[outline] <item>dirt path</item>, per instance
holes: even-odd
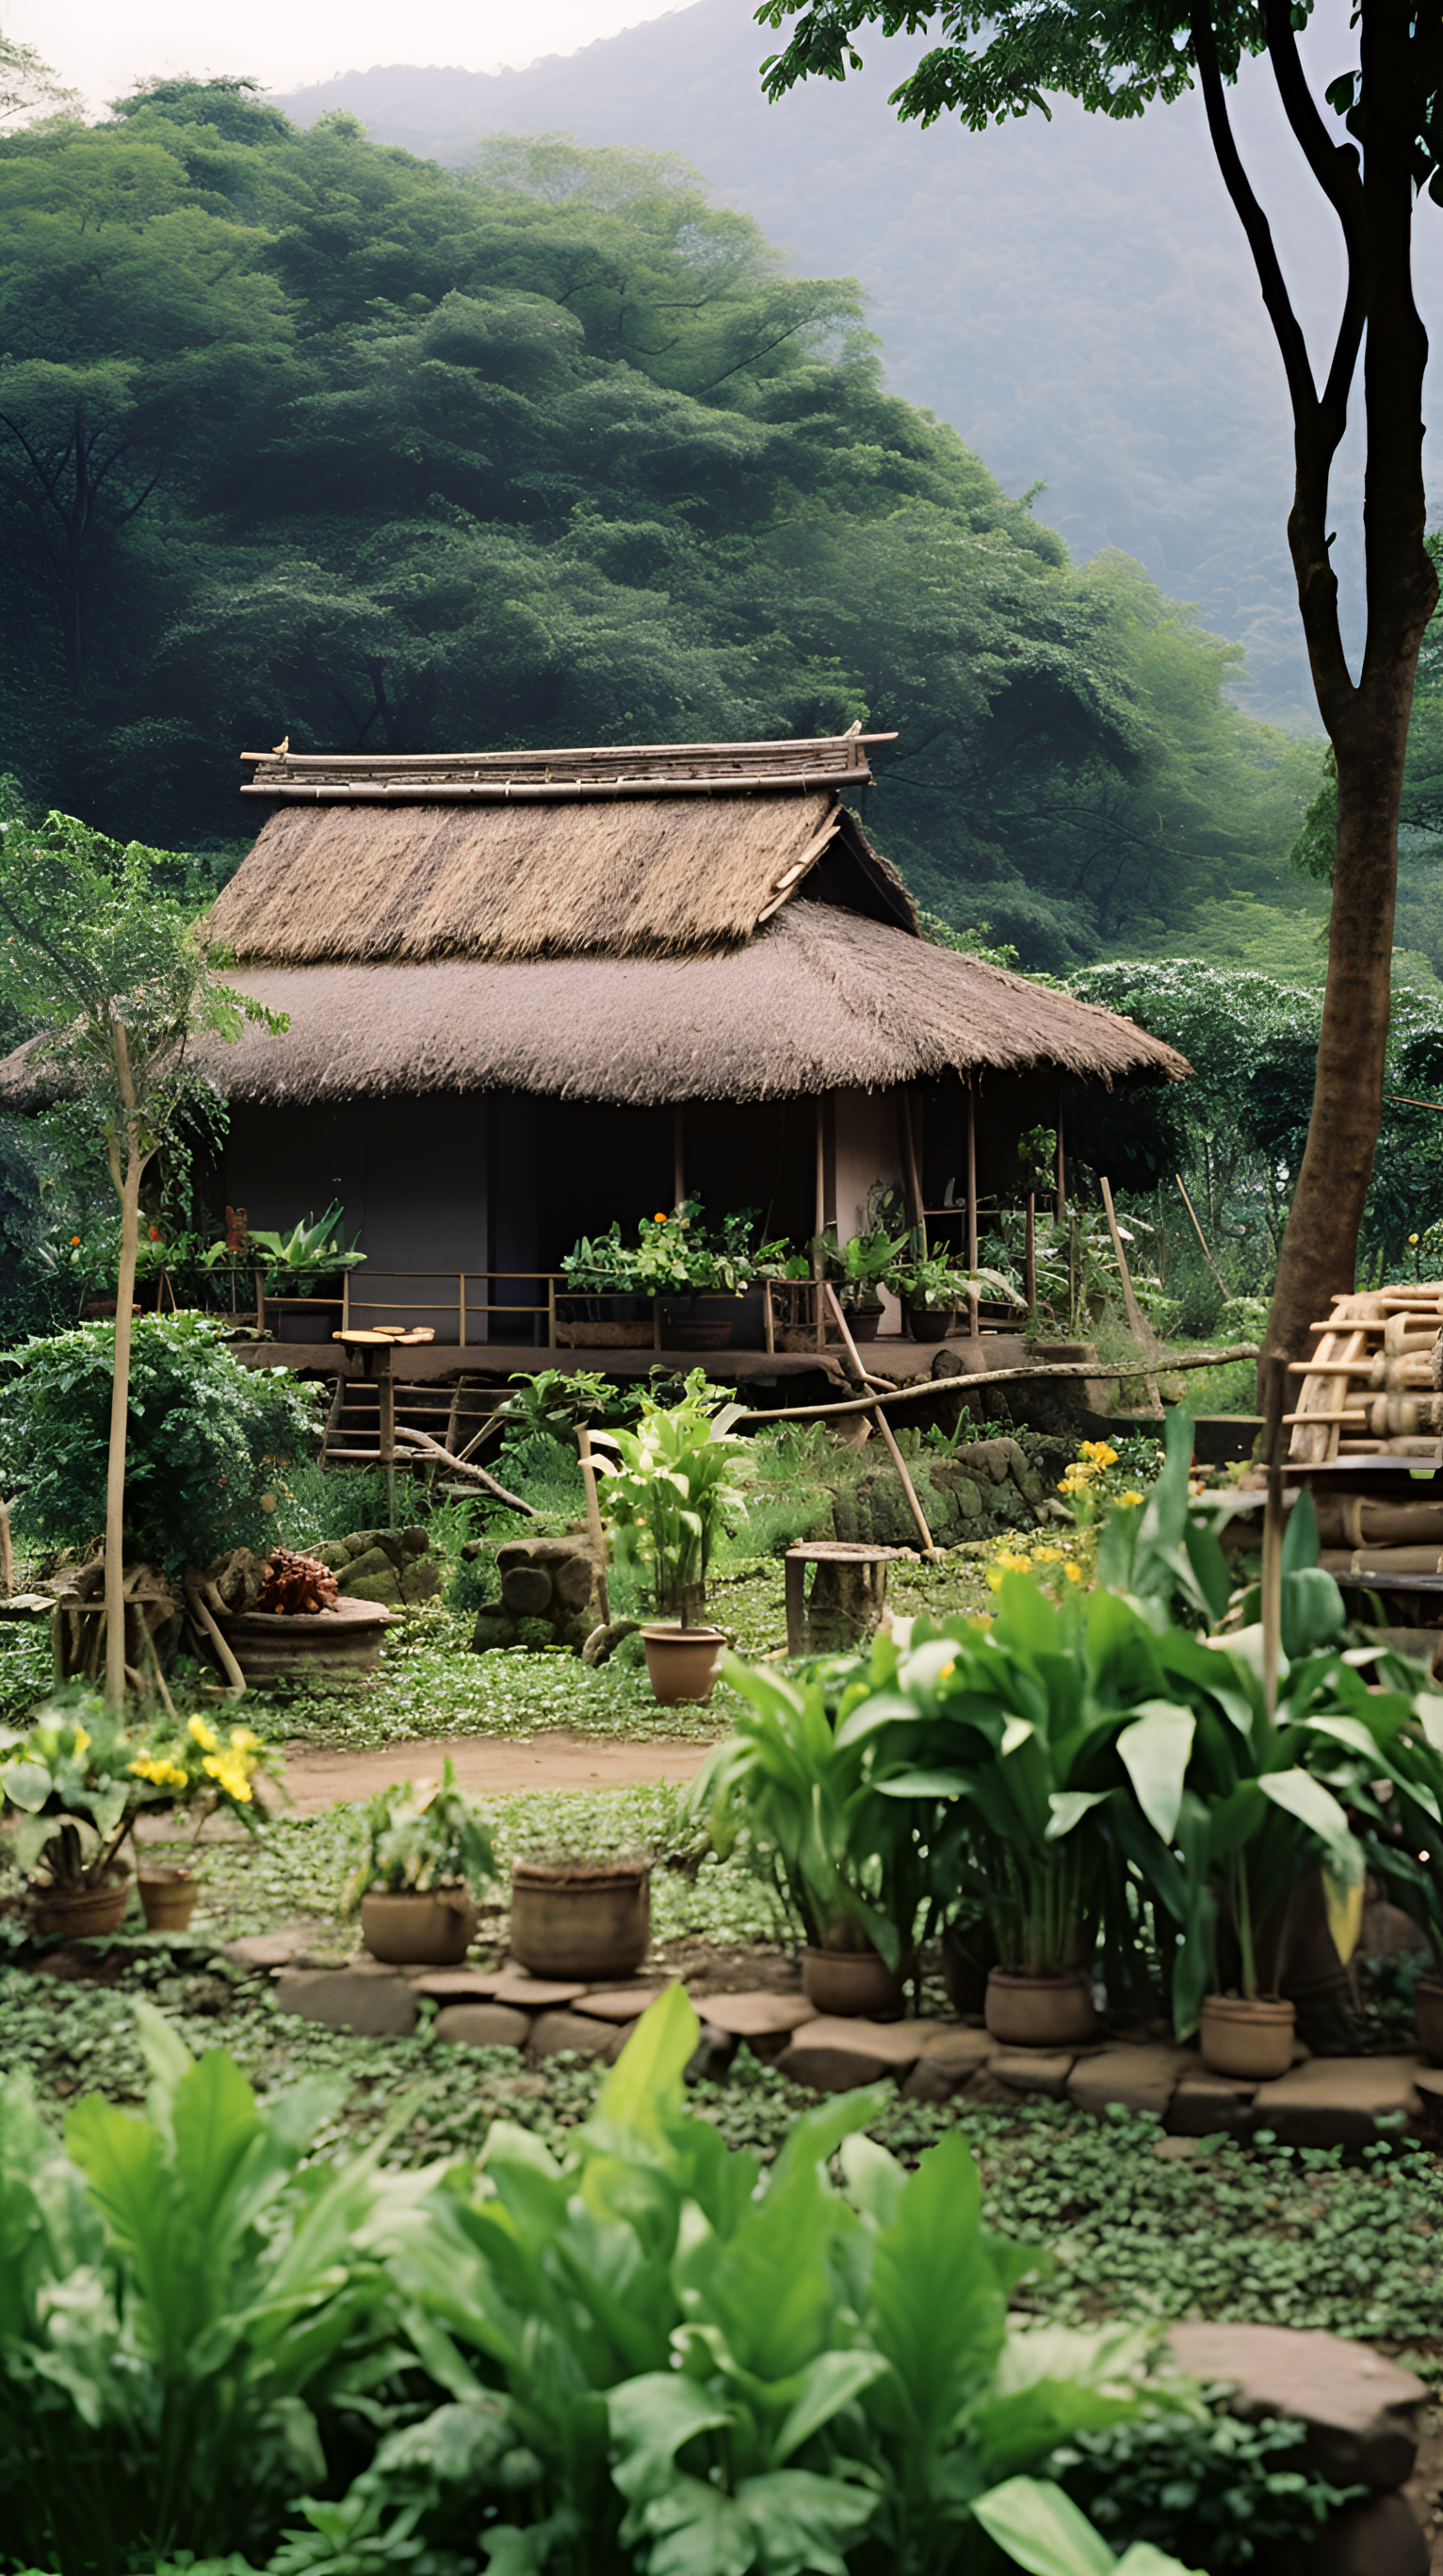
[[[445,1755],[452,1758],[459,1787],[475,1796],[496,1796],[528,1791],[618,1789],[655,1782],[690,1783],[712,1748],[708,1743],[669,1740],[611,1742],[550,1730],[531,1738],[488,1739],[469,1736],[405,1741],[382,1749],[359,1752],[326,1751],[305,1743],[286,1747],[286,1785],[295,1804],[280,1812],[311,1816],[338,1801],[359,1801],[395,1781],[438,1777]]]

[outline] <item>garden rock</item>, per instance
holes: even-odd
[[[921,2052],[921,2023],[876,2023],[861,2017],[815,2017],[795,2031],[791,2043],[778,2060],[779,2071],[790,2080],[820,2092],[842,2091],[911,2069]],[[715,1999],[708,1999],[707,2011],[711,2013]]]
[[[1274,2131],[1284,2145],[1295,2146],[1366,2144],[1376,2138],[1378,2117],[1400,2114],[1415,2120],[1422,2107],[1416,2083],[1417,2062],[1413,2058],[1394,2056],[1351,2060],[1315,2058],[1292,2068],[1286,2076],[1259,2086],[1253,2102],[1259,2125]]]
[[[551,1980],[533,1976],[519,1967],[502,1969],[493,1981],[492,1994],[498,2002],[534,2011],[570,2005],[587,1992],[584,1981]]]
[[[541,2012],[529,2026],[529,2044],[533,2056],[544,2057],[570,2051],[587,2058],[618,2053],[630,2031],[565,2010],[550,2010]]]
[[[985,2030],[941,2024],[923,2028],[921,2055],[923,2060],[942,2069],[955,2084],[986,2065],[997,2049],[997,2044]]]
[[[1111,2104],[1120,2104],[1132,2111],[1161,2114],[1168,2109],[1181,2075],[1196,2070],[1199,2059],[1191,2052],[1160,2043],[1155,2045],[1106,2048],[1078,2059],[1067,2082],[1066,2093],[1077,2108],[1098,2113]]]
[[[496,1975],[463,1967],[451,1969],[424,1967],[403,1970],[416,1995],[446,2003],[471,2003],[490,2002],[494,1997],[497,1980]]]
[[[667,1988],[636,1989],[617,1988],[598,1992],[588,1992],[577,2000],[577,2010],[587,2016],[615,2024],[629,2023],[639,2018]]]
[[[1257,2124],[1253,2106],[1257,2088],[1255,2083],[1221,2076],[1203,2068],[1182,2075],[1165,2116],[1169,2132],[1178,2139],[1195,2140],[1223,2133],[1235,2137],[1247,2137]]]
[[[222,1945],[217,1955],[244,1968],[259,1970],[279,1968],[296,1962],[313,1946],[326,1938],[324,1926],[303,1923],[265,1934],[239,1937]]]
[[[468,2002],[447,2003],[437,2016],[434,2028],[435,2040],[447,2044],[459,2044],[476,2047],[499,2046],[524,2049],[531,2034],[532,2026],[527,2014],[498,2004],[482,2001]]]
[[[917,2061],[899,2088],[903,2098],[921,2102],[942,2103],[950,2100],[956,2092],[962,2079],[950,2075],[942,2063],[923,2057]]]
[[[739,2047],[735,2039],[703,2019],[700,2026],[697,2042],[683,2072],[685,2081],[690,2083],[723,2080]]]
[[[582,1535],[557,1538],[527,1538],[507,1542],[495,1552],[501,1584],[500,1604],[488,1604],[479,1611],[470,1642],[477,1653],[516,1646],[545,1650],[561,1647],[581,1656],[597,1632],[590,1608],[595,1585],[595,1567],[588,1540]],[[615,1623],[622,1634],[627,1632],[622,1623]],[[592,1662],[605,1659],[598,1652]]]
[[[428,1533],[418,1526],[399,1531],[371,1530],[355,1532],[342,1539],[314,1546],[310,1553],[337,1575],[340,1595],[393,1607],[413,1607],[439,1596],[445,1580],[442,1559],[432,1552]]]
[[[1230,2412],[1250,2422],[1276,2415],[1298,2419],[1307,2427],[1306,2451],[1310,2466],[1335,2486],[1363,2484],[1384,2491],[1401,2487],[1412,2471],[1418,2442],[1417,2410],[1428,2393],[1423,2381],[1366,2345],[1317,2330],[1301,2331],[1267,2325],[1188,2322],[1172,2327],[1168,2341],[1179,2370],[1204,2383],[1231,2383]]]
[[[791,1995],[757,1990],[708,1995],[704,2001],[704,2014],[710,2024],[734,2037],[751,2041],[774,2034],[789,2034],[806,2024],[816,2024],[818,2018],[814,2007],[801,1992]]]
[[[283,1968],[275,1986],[279,2008],[330,2028],[379,2037],[408,2035],[417,2025],[417,2001],[414,1989],[396,1970],[375,1963],[357,1962],[339,1970]]]
[[[1074,2052],[1052,2052],[1043,2050],[998,2048],[988,2062],[994,2077],[1019,2092],[1039,2094],[1058,2100],[1065,2098],[1074,2061]]]
[[[1347,2506],[1332,2518],[1304,2552],[1301,2563],[1306,2576],[1429,2576],[1431,2554],[1426,2536],[1406,2500],[1398,2494],[1382,2494]]]

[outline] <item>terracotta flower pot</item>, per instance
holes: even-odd
[[[863,2016],[876,2019],[899,2018],[904,2010],[904,1984],[874,1949],[854,1950],[807,1948],[803,1954],[802,1989],[820,2015]]]
[[[425,1892],[369,1893],[361,1899],[361,1921],[364,1946],[377,1960],[396,1965],[457,1965],[464,1959],[479,1920],[475,1904],[465,1888],[449,1887]]]
[[[513,1865],[511,1891],[511,1956],[535,1975],[596,1980],[629,1975],[642,1965],[650,1945],[649,1862],[548,1863],[519,1861]]]
[[[1211,2072],[1258,2081],[1275,2079],[1287,2073],[1292,2060],[1295,2008],[1293,2002],[1271,1998],[1246,1999],[1234,1996],[1208,1995],[1202,2004],[1200,2042],[1202,2061]]]
[[[724,1638],[716,1628],[647,1623],[642,1630],[648,1673],[655,1698],[662,1705],[707,1701],[715,1684]]]
[[[941,1309],[908,1303],[906,1310],[909,1333],[914,1340],[923,1343],[939,1343],[944,1341],[954,1324],[957,1310],[953,1308]]]
[[[1419,1976],[1415,1989],[1415,2015],[1419,2043],[1430,2064],[1443,2065],[1443,1976],[1434,1971]]]
[[[37,1934],[68,1939],[105,1936],[117,1930],[126,1912],[131,1892],[129,1872],[112,1866],[105,1883],[97,1887],[68,1890],[41,1889],[36,1892],[31,1913],[32,1927]]]
[[[1082,1969],[1057,1975],[1026,1975],[994,1966],[988,1974],[985,2003],[986,2026],[991,2035],[1009,2045],[1055,2048],[1083,2044],[1097,2036],[1098,2022],[1092,2003],[1091,1970]]]
[[[874,1341],[877,1337],[883,1311],[882,1303],[878,1300],[845,1309],[849,1329],[855,1342],[860,1343]]]
[[[188,1870],[177,1867],[138,1872],[138,1887],[147,1928],[153,1931],[185,1932],[189,1927],[199,1893],[199,1885]]]

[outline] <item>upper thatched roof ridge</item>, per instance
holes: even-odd
[[[783,788],[856,787],[871,780],[866,745],[897,739],[893,733],[864,735],[856,724],[844,735],[757,743],[630,745],[477,753],[415,754],[291,754],[287,741],[268,752],[242,754],[255,770],[240,792],[281,801],[310,803],[543,802],[612,801],[631,797],[754,793]]]
[[[284,806],[270,817],[253,850],[212,909],[211,933],[243,960],[279,965],[575,957],[636,957],[703,953],[745,942],[801,886],[903,931],[916,932],[916,913],[897,873],[875,852],[833,788],[793,789],[741,798],[662,797],[557,806],[436,801],[422,806]]]

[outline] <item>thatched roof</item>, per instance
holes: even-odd
[[[254,848],[213,909],[211,930],[238,958],[273,964],[689,954],[746,939],[826,860],[832,898],[915,931],[915,914],[902,883],[831,789],[794,789],[768,795],[658,799],[598,806],[425,805],[390,808],[284,807],[269,819]]]
[[[567,801],[747,793],[781,787],[865,785],[871,777],[865,746],[896,739],[895,733],[864,735],[856,724],[844,736],[739,744],[630,745],[516,752],[398,755],[291,754],[287,742],[268,753],[242,754],[255,768],[243,794],[299,802]]]
[[[232,1099],[285,1105],[431,1091],[506,1090],[637,1105],[696,1099],[760,1100],[851,1087],[884,1088],[949,1072],[1011,1072],[1049,1064],[1076,1076],[1178,1078],[1189,1070],[1183,1058],[1122,1018],[828,903],[791,901],[746,946],[702,955],[297,965],[242,968],[234,980],[292,1022],[280,1039],[250,1027],[235,1047],[205,1041],[203,1067]],[[0,1065],[0,1098],[21,1106],[27,1089],[20,1051]]]

